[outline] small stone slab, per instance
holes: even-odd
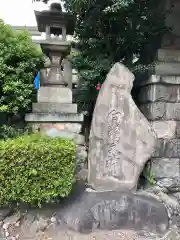
[[[176,103],[160,102],[155,102],[153,103],[149,103],[140,105],[140,109],[145,116],[146,116],[148,120],[152,121],[159,120],[166,120],[166,121],[170,120],[174,120],[179,121],[180,119],[180,103]]]
[[[174,63],[166,62],[157,62],[154,67],[154,74],[161,75],[163,75],[168,76],[166,75],[175,76],[180,76],[180,63],[172,62]]]
[[[56,87],[42,87],[38,90],[38,94],[37,96],[38,102],[57,103],[72,103],[72,90],[68,88]]]
[[[152,121],[151,124],[157,135],[157,138],[162,138],[167,139],[178,138],[179,134],[178,136],[178,131],[180,131],[180,126],[177,121]]]
[[[136,81],[136,86],[143,86],[156,83],[169,84],[180,85],[180,76],[172,76],[174,75],[169,76],[165,76],[157,75],[158,74],[154,75],[156,74],[152,75],[148,78],[150,79],[145,80],[143,79],[137,82]]]
[[[157,60],[161,61],[162,62],[179,62],[180,64],[180,50],[176,49],[159,49],[157,52]]]
[[[64,113],[30,113],[25,115],[25,121],[30,122],[52,122],[50,123],[57,122],[83,122],[84,119],[84,115],[82,114]]]
[[[180,159],[178,158],[152,158],[151,164],[151,168],[153,175],[155,179],[170,178],[180,178]]]
[[[180,139],[158,139],[157,141],[156,150],[153,155],[153,157],[162,158],[179,158],[180,156]]]
[[[146,86],[141,88],[138,97],[139,103],[160,102],[170,102],[175,103],[180,102],[180,85],[174,85],[156,84],[151,84],[153,85],[148,85]]]
[[[68,226],[70,228],[76,231],[83,233],[88,233],[97,230],[95,229],[108,230],[123,229],[141,231],[146,231],[154,233],[164,233],[168,228],[168,215],[165,206],[160,202],[155,199],[148,196],[139,195],[131,193],[123,192],[114,192],[85,192],[63,211],[58,213],[58,217],[64,221]]]
[[[34,113],[77,113],[77,104],[69,104],[53,103],[33,103],[32,105],[32,109]]]

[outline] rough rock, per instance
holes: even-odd
[[[172,197],[173,195],[180,203],[180,192],[176,192],[178,193],[172,193]]]
[[[180,203],[178,199],[179,195],[172,193],[170,194],[168,190],[169,189],[158,187],[159,186],[154,186],[142,192],[144,195],[149,196],[149,193],[155,198],[162,202],[166,208],[168,213],[169,221],[171,227],[180,227]]]
[[[81,180],[85,182],[87,182],[88,176],[88,169],[84,168],[85,169],[81,169],[76,175],[76,179],[78,180]]]
[[[84,146],[77,146],[76,151],[76,169],[77,167],[76,171],[78,172],[84,168],[85,166],[85,165],[87,158],[87,154],[86,147]]]
[[[170,212],[174,213],[173,214],[177,212],[179,215],[180,213],[180,206],[178,202],[175,198],[173,198],[162,192],[159,192],[158,195],[160,198],[170,211]]]
[[[84,163],[87,157],[87,153],[86,148],[85,146],[77,146],[76,154],[77,160],[77,161],[81,163],[82,161]]]
[[[3,208],[1,209],[0,210],[0,221],[2,221],[10,214],[11,210],[7,208]]]
[[[67,222],[68,227],[76,231],[87,233],[88,232],[94,231],[97,229],[104,229],[108,230],[119,229],[125,229],[129,230],[133,229],[137,231],[148,231],[154,233],[163,233],[167,230],[169,225],[168,220],[168,215],[165,206],[154,198],[125,192],[85,192],[70,205],[64,211],[57,214],[66,224]]]
[[[167,188],[168,192],[174,193],[176,192],[180,192],[180,179],[179,177],[177,178],[163,178],[157,181],[156,184],[158,186],[162,188]]]
[[[116,63],[110,71],[99,93],[94,111],[90,135],[88,168],[89,170],[89,174],[88,181],[92,188],[101,191],[123,189],[129,190],[136,189],[139,176],[145,164],[153,153],[156,142],[156,138],[155,134],[147,120],[139,110],[133,100],[130,93],[133,85],[134,76],[123,64]]]
[[[180,215],[178,214],[174,215],[171,217],[172,226],[173,225],[174,225],[178,227],[179,229],[180,225]]]
[[[87,234],[83,234],[78,232],[75,232],[67,228],[67,225],[54,220],[57,220],[55,216],[56,208],[54,208],[47,212],[47,209],[42,208],[41,211],[39,209],[29,210],[25,211],[28,212],[25,214],[21,212],[22,218],[20,222],[20,226],[15,226],[15,229],[9,229],[14,231],[4,232],[0,227],[0,239],[3,240],[88,240],[147,240],[179,240],[180,230],[177,225],[173,225],[165,234],[159,234],[153,233],[149,231],[143,230],[140,231],[123,229],[119,230],[95,230],[91,233]],[[38,220],[44,218],[43,222],[49,222],[49,224],[42,232],[39,226],[43,226],[42,222]],[[60,212],[62,208],[59,206],[56,207]],[[174,220],[177,223],[178,218]],[[159,188],[155,187],[157,189]]]
[[[175,178],[175,179],[179,177],[180,179],[180,159],[178,158],[152,158],[151,165],[151,170],[153,174],[155,179],[157,180],[167,178]]]
[[[180,238],[180,234],[176,231],[178,230],[170,230],[164,235],[166,236],[162,236],[164,237],[159,239],[161,240],[179,240]]]
[[[15,213],[15,214],[8,217],[4,219],[3,223],[5,224],[3,225],[14,225],[20,220],[21,216],[20,212],[19,212]]]

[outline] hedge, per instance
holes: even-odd
[[[71,191],[74,180],[75,162],[75,145],[73,141],[57,138],[51,138],[37,134],[32,134],[30,135],[22,136],[14,139],[2,140],[0,142],[0,205],[8,205],[15,202],[21,202],[33,205],[40,205],[43,203],[49,202],[58,197],[67,197]]]

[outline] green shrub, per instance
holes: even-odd
[[[40,205],[43,203],[49,202],[58,197],[65,197],[69,195],[74,181],[75,159],[75,145],[73,141],[57,138],[51,138],[37,134],[32,134],[18,137],[14,139],[2,140],[0,142],[0,205],[8,205],[14,202],[21,202],[33,205]]]
[[[30,127],[26,126],[24,126],[20,128],[19,128],[15,125],[10,126],[3,124],[5,125],[1,125],[0,128],[0,139],[5,139],[18,137],[22,135],[26,135],[30,133],[31,131]]]

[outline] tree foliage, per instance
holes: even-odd
[[[14,31],[11,27],[5,24],[0,19],[0,111],[12,114],[20,113],[24,111],[27,111],[31,104],[32,98],[33,87],[34,73],[37,69],[40,69],[43,63],[43,56],[41,51],[32,41],[30,37],[26,31],[18,32]]]
[[[67,0],[64,1],[67,11],[74,13],[77,17],[77,22],[75,32],[75,36],[80,50],[80,54],[73,56],[72,60],[76,69],[79,71],[80,79],[80,84],[81,94],[77,94],[81,101],[86,100],[87,102],[95,100],[97,94],[96,87],[98,82],[103,83],[106,75],[112,64],[118,61],[125,63],[134,73],[148,68],[148,65],[152,63],[157,49],[160,46],[161,38],[167,30],[164,25],[164,13],[162,9],[161,1],[157,2],[156,0],[78,0]]]
[[[80,79],[80,91],[77,96],[80,102],[84,101],[89,102],[95,100],[97,95],[96,87],[97,83],[103,83],[104,80],[107,73],[113,64],[118,61],[125,63],[134,73],[141,72],[148,69],[149,65],[153,62],[156,51],[160,45],[161,38],[167,30],[164,24],[164,19],[165,13],[163,10],[164,0],[155,0],[62,0],[67,11],[77,15],[77,20],[75,32],[76,44],[81,52],[72,56],[72,60],[74,67],[78,70]]]

